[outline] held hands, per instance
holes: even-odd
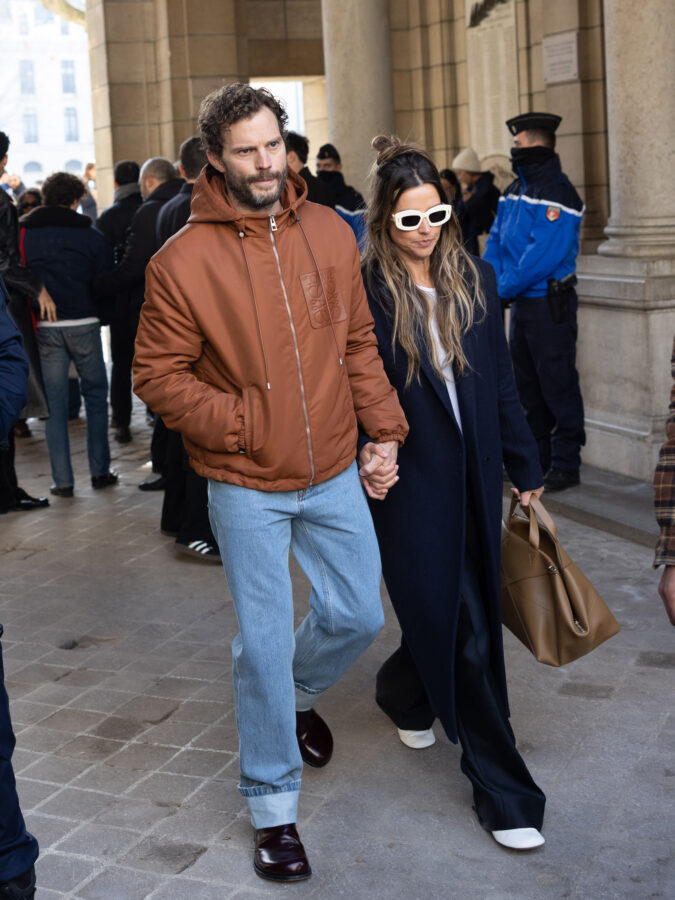
[[[670,621],[671,625],[675,626],[675,566],[670,566],[666,565],[659,583],[658,590]]]
[[[516,498],[520,503],[522,507],[526,507],[529,505],[530,499],[539,499],[544,491],[544,486],[538,487],[540,488],[520,492],[516,487],[512,487],[512,492]]]
[[[40,292],[38,299],[40,310],[40,319],[45,319],[54,322],[57,320],[56,309],[56,305],[45,287],[43,287]]]
[[[384,500],[389,490],[399,479],[396,461],[399,446],[397,441],[390,441],[377,444],[372,442],[367,443],[363,446],[359,455],[359,473],[361,482],[369,497],[373,499]]]

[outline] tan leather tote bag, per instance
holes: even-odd
[[[502,523],[501,557],[502,609],[503,623],[533,654],[539,662],[556,667],[564,665],[588,653],[620,630],[618,623],[591,583],[573,562],[558,541],[556,526],[540,500],[531,500],[528,507],[520,508],[527,518],[515,513],[518,501],[513,497],[507,521]]]

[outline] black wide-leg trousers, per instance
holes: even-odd
[[[499,689],[490,665],[490,642],[488,624],[473,564],[467,556],[462,585],[456,643],[455,674],[455,695],[458,737],[462,748],[461,769],[472,782],[475,808],[482,826],[490,831],[526,827],[541,828],[546,797],[533,780],[518,750]],[[398,728],[408,730],[425,730],[431,727],[435,717],[415,662],[403,636],[400,646],[378,671],[376,686],[376,701]]]

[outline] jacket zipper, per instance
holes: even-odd
[[[274,235],[278,229],[274,215],[270,215],[270,238],[275,258],[280,282],[289,320],[295,350],[301,393],[302,403],[305,421],[307,441],[310,464],[310,477],[309,486],[313,484],[315,473],[313,452],[306,397],[297,337],[291,310],[281,269],[279,257]]]

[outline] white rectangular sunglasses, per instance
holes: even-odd
[[[396,228],[403,231],[412,231],[418,229],[425,218],[431,227],[438,227],[446,223],[451,218],[452,208],[451,204],[439,204],[432,207],[425,212],[413,209],[403,210],[396,213],[392,214]]]

